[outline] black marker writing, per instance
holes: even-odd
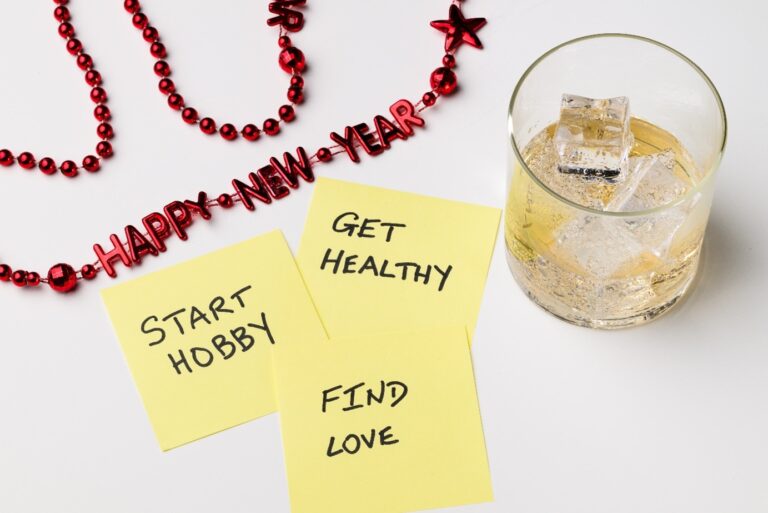
[[[168,330],[183,336],[196,329],[200,324],[211,325],[219,321],[227,314],[233,314],[246,308],[245,293],[252,289],[252,285],[247,285],[230,294],[226,300],[224,296],[216,296],[203,308],[194,305],[174,310],[161,317],[157,315],[151,315],[145,318],[140,324],[141,334],[154,335],[153,340],[148,343],[150,347],[161,343],[166,339]]]
[[[378,433],[378,439],[379,445],[384,446],[397,444],[401,441],[395,438],[391,432],[392,426],[388,426],[377,431],[375,428],[370,430],[370,435],[366,437],[366,434],[348,434],[341,443],[339,448],[335,450],[336,440],[336,436],[331,436],[326,453],[327,457],[334,457],[344,453],[355,454],[363,447],[370,449],[374,448]]]
[[[216,359],[228,360],[239,352],[244,353],[249,351],[261,340],[274,346],[277,342],[268,324],[266,313],[262,312],[259,319],[231,329],[227,333],[216,334],[211,338],[209,347],[200,345],[178,350],[167,355],[173,369],[177,375],[181,375],[185,372],[192,373],[197,368],[206,368],[213,364]]]
[[[359,382],[350,386],[338,385],[323,390],[321,394],[321,410],[324,414],[334,410],[331,414],[336,414],[353,412],[365,407],[370,407],[376,405],[388,405],[393,408],[401,404],[408,394],[408,388],[405,383],[395,380],[387,381],[381,380],[375,385],[367,386],[365,382]],[[401,442],[392,432],[392,426],[387,426],[379,430],[372,428],[369,433],[349,433],[338,444],[336,436],[331,436],[326,451],[326,455],[331,458],[346,453],[352,455],[357,453],[363,448],[373,449],[378,440],[378,445],[383,446],[395,445]]]
[[[362,382],[346,387],[339,385],[323,390],[321,397],[321,411],[326,414],[330,403],[341,400],[345,396],[344,400],[340,402],[341,411],[352,411],[367,406],[371,406],[375,403],[380,405],[389,399],[391,408],[397,406],[408,395],[408,388],[405,383],[398,381],[387,381],[381,380],[378,384],[363,390],[366,384]]]
[[[449,265],[444,268],[436,264],[421,264],[414,262],[393,262],[388,259],[378,259],[371,254],[363,260],[360,255],[348,253],[344,250],[335,251],[329,247],[325,252],[320,264],[320,270],[328,270],[335,274],[355,274],[359,275],[370,274],[377,277],[394,279],[399,278],[403,281],[410,281],[427,285],[437,283],[436,287],[438,292],[443,290],[453,269],[453,265]],[[438,280],[432,279],[434,275]]]
[[[333,231],[339,233],[346,233],[350,238],[356,234],[358,238],[375,238],[380,235],[380,227],[386,228],[386,233],[385,238],[386,242],[391,242],[395,228],[404,228],[407,226],[403,223],[386,222],[380,219],[372,218],[365,218],[359,222],[360,216],[355,212],[350,212],[341,213],[334,221],[332,225]]]

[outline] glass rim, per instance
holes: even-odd
[[[686,202],[701,190],[719,167],[723,157],[727,141],[728,127],[727,117],[721,96],[711,79],[695,62],[682,53],[663,43],[647,37],[624,33],[598,33],[575,38],[562,43],[548,50],[534,61],[524,72],[515,87],[508,108],[508,128],[513,150],[518,161],[529,177],[547,193],[555,199],[577,209],[598,215],[616,217],[635,217],[655,214],[678,206]],[[515,134],[513,112],[520,89],[530,74],[547,58],[561,49],[574,44],[599,38],[624,38],[648,43],[667,51],[676,56],[689,65],[705,82],[714,96],[720,113],[723,126],[720,147],[718,151],[717,158],[704,177],[685,194],[671,202],[651,209],[623,212],[599,210],[582,205],[562,196],[543,183],[529,167],[522,156]]]

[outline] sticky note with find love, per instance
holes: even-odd
[[[275,372],[292,513],[397,513],[491,501],[492,489],[466,329],[459,326],[411,332],[360,335],[302,347],[294,346],[275,354]]]
[[[102,295],[128,364],[161,448],[167,450],[275,411],[276,405],[271,354],[289,346],[301,346],[322,343],[325,333],[288,246],[280,232],[276,231],[102,291]]]
[[[300,268],[325,327],[331,337],[347,336],[384,331],[462,324],[472,335],[476,323],[500,218],[498,209],[322,178],[316,184],[297,258]]]

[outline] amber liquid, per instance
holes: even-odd
[[[554,315],[579,325],[604,328],[617,328],[641,323],[656,317],[674,305],[683,295],[695,276],[711,200],[711,187],[700,186],[701,176],[685,148],[672,134],[648,122],[633,117],[631,127],[635,139],[630,156],[645,156],[671,149],[675,154],[674,174],[688,184],[691,192],[683,197],[672,207],[644,215],[611,215],[577,208],[558,198],[536,181],[514,160],[505,216],[505,235],[509,264],[516,279],[531,298]],[[583,241],[578,241],[579,250],[590,251],[605,259],[615,258],[615,266],[608,272],[597,273],[581,264],[574,254],[574,240],[566,250],[562,243],[562,232],[576,222],[601,222],[607,238],[627,228],[665,231],[649,236],[669,237],[670,241],[662,253],[648,249],[630,240],[625,251],[603,244],[599,234],[585,232]],[[557,158],[550,141],[555,129],[554,123],[534,137],[522,153],[530,170],[543,184],[562,192],[557,181],[574,179],[557,172]],[[615,190],[615,185],[597,180],[563,195],[575,203],[591,206],[607,202]]]

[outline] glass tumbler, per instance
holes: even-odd
[[[559,318],[578,325],[597,328],[621,328],[650,321],[668,310],[682,298],[695,278],[713,195],[714,175],[724,152],[727,122],[721,98],[709,78],[695,63],[674,49],[644,37],[621,34],[598,34],[571,40],[546,52],[526,70],[516,87],[509,105],[508,122],[510,151],[507,201],[505,215],[505,236],[509,266],[518,284],[534,302]],[[599,180],[582,185],[564,180],[584,180],[588,178],[552,174],[558,158],[552,142],[559,118],[562,95],[566,93],[597,99],[629,97],[631,116],[630,127],[634,137],[630,158],[667,158],[671,176],[646,177],[641,186],[651,195],[665,193],[671,182],[682,184],[681,193],[666,202],[644,210],[635,208],[616,210],[595,207],[570,193],[569,183],[598,195],[611,194],[610,187]]]

